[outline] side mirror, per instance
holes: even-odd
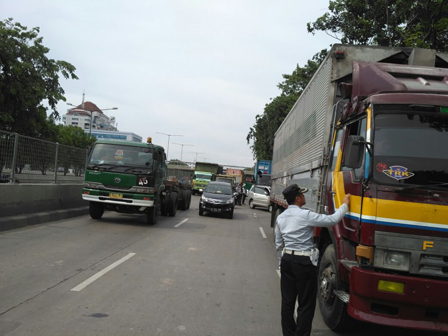
[[[364,154],[365,150],[365,139],[361,136],[352,135],[348,137],[348,141],[346,145],[345,150],[343,165],[352,169],[356,169],[361,167]]]

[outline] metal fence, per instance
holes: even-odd
[[[7,183],[70,183],[77,182],[82,183],[84,177],[84,173],[86,162],[87,150],[83,149],[59,144],[4,131],[0,131],[0,182]]]

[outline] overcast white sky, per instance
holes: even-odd
[[[306,23],[313,21],[327,11],[329,0],[283,0],[279,1],[263,0],[181,0],[164,1],[142,0],[120,1],[0,0],[1,21],[9,17],[29,28],[40,27],[45,46],[50,47],[50,58],[67,61],[75,66],[79,80],[60,80],[68,102],[80,105],[84,89],[87,101],[91,101],[101,108],[118,107],[118,111],[104,111],[116,117],[119,130],[133,132],[144,138],[152,136],[154,143],[167,147],[168,137],[155,132],[184,136],[170,138],[169,159],[180,158],[181,146],[172,143],[191,144],[195,147],[183,146],[183,161],[194,161],[198,151],[197,160],[244,166],[254,166],[253,155],[245,139],[258,114],[262,114],[265,104],[280,93],[276,86],[282,80],[282,74],[291,74],[297,64],[302,65],[317,52],[337,42],[322,32],[314,36],[306,32]],[[69,106],[62,102],[58,106],[59,113],[64,114]]]

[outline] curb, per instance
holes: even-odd
[[[77,208],[44,212],[15,216],[0,218],[0,232],[5,231],[12,230],[29,226],[41,224],[49,222],[56,221],[73,217],[83,216],[89,213],[89,207],[80,207],[82,208]]]

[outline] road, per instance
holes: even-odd
[[[179,211],[175,217],[162,217],[156,226],[147,226],[144,216],[129,215],[106,212],[102,220],[97,221],[85,216],[0,234],[0,335],[16,336],[21,335],[173,335],[216,336],[281,335],[279,278],[272,234],[269,224],[269,212],[259,209],[252,210],[247,206],[237,207],[233,220],[206,215],[201,218],[198,214],[199,196],[194,196],[189,211]],[[313,336],[352,335],[433,335],[429,333],[362,324],[350,333],[336,334],[326,327],[317,309],[313,325]]]

